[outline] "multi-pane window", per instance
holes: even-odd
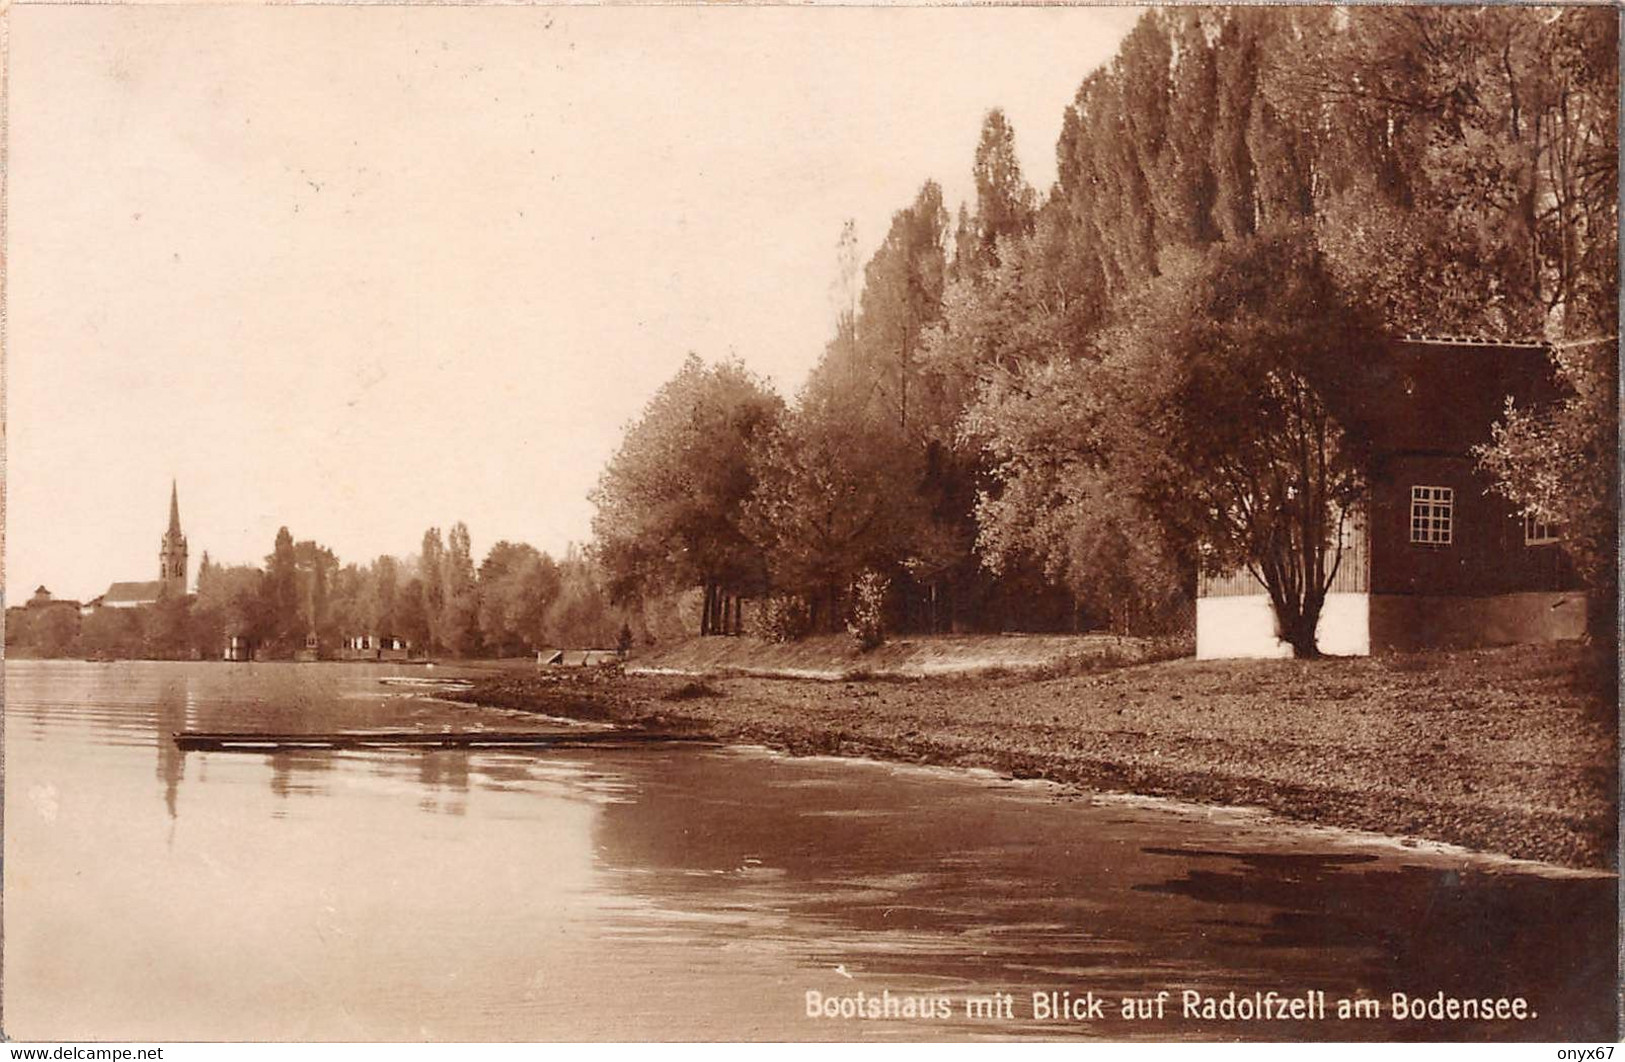
[[[1526,545],[1543,545],[1556,543],[1559,538],[1556,525],[1539,516],[1525,513],[1524,518],[1524,540]]]
[[[1412,543],[1431,545],[1447,545],[1452,542],[1453,520],[1453,489],[1448,487],[1428,486],[1413,486],[1411,494],[1410,539]]]

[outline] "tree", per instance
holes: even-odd
[[[930,435],[921,490],[929,504],[929,520],[914,534],[915,550],[905,565],[912,577],[930,588],[928,614],[934,629],[944,611],[954,617],[971,600],[986,608],[995,577],[1009,583],[1035,560],[1046,568],[1051,579],[1077,592],[1085,577],[1067,577],[1064,565],[1051,565],[1048,549],[1036,549],[1041,537],[1005,535],[1012,529],[1033,530],[1053,515],[1046,509],[1028,510],[1021,500],[1040,496],[1014,484],[1017,454],[1011,448],[1029,445],[1007,429],[1017,426],[1000,408],[1019,393],[1005,386],[1028,371],[1073,364],[1085,356],[1105,308],[1099,273],[1074,237],[1067,212],[1053,199],[1039,212],[1029,236],[1003,241],[1000,261],[978,278],[955,278],[945,295],[942,318],[927,332],[922,355],[922,428]],[[1018,490],[1010,505],[997,504],[1005,489]],[[990,531],[990,520],[998,520],[1001,530]],[[982,539],[981,564],[974,547]]]
[[[754,474],[757,485],[744,509],[745,528],[768,556],[773,589],[799,594],[811,601],[814,625],[828,630],[840,629],[845,591],[862,569],[895,569],[907,549],[907,529],[915,524],[917,469],[895,446],[895,425],[868,419],[816,378],[803,391],[796,408],[755,453]]]
[[[261,633],[263,637],[285,648],[302,641],[305,631],[301,622],[301,600],[298,561],[294,539],[285,525],[278,530],[272,553],[266,557],[265,579],[262,586],[266,627]]]
[[[1346,286],[1369,291],[1396,331],[1450,331],[1506,338],[1578,339],[1586,335],[1577,322],[1606,316],[1613,301],[1617,234],[1617,24],[1607,10],[1502,8],[1349,9],[1343,27],[1278,50],[1279,68],[1268,79],[1280,110],[1317,132],[1313,165],[1321,239]]]
[[[338,559],[331,550],[312,540],[303,540],[296,543],[294,549],[299,601],[299,627],[298,636],[301,642],[306,635],[315,634],[330,639],[338,634],[331,624],[328,607],[334,574],[338,568]]]
[[[396,636],[399,623],[397,605],[400,595],[399,585],[401,565],[393,556],[381,555],[371,565],[369,586],[373,600],[364,605],[364,613],[369,621],[368,633]]]
[[[133,658],[141,655],[145,647],[146,610],[137,608],[133,609],[107,608],[96,608],[83,618],[80,629],[80,645],[83,652],[94,655]]]
[[[843,621],[839,608],[851,575],[849,555],[854,549],[899,572],[908,561],[934,601],[936,583],[969,554],[969,535],[962,533],[967,504],[938,527],[930,519],[950,507],[951,483],[942,476],[950,464],[927,456],[935,450],[941,457],[942,402],[957,397],[932,391],[922,361],[927,336],[941,315],[950,223],[938,184],[926,180],[910,206],[894,214],[885,239],[864,267],[857,314],[838,318],[836,332],[801,393],[794,424],[774,436],[774,454],[763,453],[758,467],[774,476],[772,486],[756,493],[751,516],[752,533],[769,553],[777,589],[807,595],[820,625],[835,630]],[[1019,231],[1027,198],[1002,114],[992,115],[981,161],[990,246],[1002,231]],[[820,453],[841,443],[831,430],[855,433],[865,452],[845,455],[839,469],[823,476],[791,450],[807,444]],[[968,214],[962,239],[964,283],[970,284],[976,240]],[[825,499],[813,496],[838,481],[847,495]],[[865,514],[887,509],[886,520],[869,520]],[[774,527],[770,521],[781,518],[798,522]],[[937,474],[927,483],[928,467]]]
[[[1155,517],[1202,546],[1205,566],[1215,573],[1244,567],[1260,580],[1270,597],[1280,635],[1301,658],[1318,656],[1316,631],[1323,604],[1342,559],[1342,526],[1364,500],[1364,433],[1358,398],[1369,390],[1359,371],[1382,341],[1378,329],[1342,297],[1309,233],[1295,228],[1230,243],[1165,274],[1104,338],[1108,384],[1104,433],[1113,472],[1134,479],[1137,498]]]
[[[547,611],[545,622],[550,636],[558,645],[570,647],[603,648],[613,645],[624,618],[613,609],[601,583],[600,574],[588,558],[572,546],[558,567],[559,589]]]
[[[999,262],[999,241],[1017,240],[1030,232],[1035,210],[1035,193],[1024,180],[1014,144],[1014,130],[1001,109],[993,108],[985,117],[973,165],[973,176],[977,198],[974,218],[969,221],[973,242],[971,246],[977,271],[990,268]]]
[[[1169,522],[1152,513],[1138,497],[1132,439],[1114,439],[1112,422],[1114,398],[1106,369],[1092,355],[1025,363],[989,379],[968,419],[966,428],[981,444],[991,467],[990,486],[977,501],[978,548],[985,565],[1002,578],[1014,574],[1025,558],[1037,563],[1049,581],[1066,587],[1086,615],[1127,634],[1159,629],[1190,599],[1193,564],[1189,541]]]
[[[372,606],[375,597],[372,584],[373,574],[370,566],[364,568],[354,563],[347,563],[332,572],[327,592],[322,634],[325,639],[344,639],[360,634],[377,632],[376,619]]]
[[[756,485],[752,453],[782,416],[783,404],[767,385],[734,361],[708,366],[691,354],[675,377],[662,387],[627,433],[594,491],[596,551],[612,601],[628,603],[658,592],[694,586],[703,587],[701,634],[722,633],[728,629],[727,597],[760,588],[766,565],[760,551],[741,529],[742,506]]]
[[[389,632],[403,638],[411,645],[425,652],[431,651],[431,633],[425,602],[428,595],[421,575],[414,575],[400,587],[396,602],[394,631]]]
[[[443,645],[459,657],[479,652],[479,640],[477,582],[472,558],[470,535],[466,525],[459,520],[450,530],[442,560],[442,578],[443,596],[440,634]]]
[[[143,629],[142,655],[153,658],[170,658],[183,657],[191,647],[193,630],[191,618],[191,602],[185,594],[164,594],[148,608]]]
[[[39,655],[50,658],[69,656],[78,648],[81,622],[77,609],[66,606],[44,608],[43,613],[34,619],[21,642],[30,643]]]
[[[258,643],[275,637],[275,621],[271,595],[267,590],[268,574],[253,566],[210,564],[206,578],[201,570],[193,610],[194,640],[204,654],[213,657],[218,656],[227,638],[237,636]]]
[[[421,644],[427,652],[445,647],[443,624],[445,598],[444,573],[444,545],[439,527],[433,527],[424,532],[418,562],[418,575],[416,580],[419,590],[419,606],[423,628]]]
[[[559,592],[559,571],[553,561],[529,545],[500,541],[493,547],[479,568],[479,626],[485,645],[504,656],[544,645],[546,640],[545,622],[547,610]]]
[[[1522,408],[1509,405],[1504,421],[1495,427],[1492,442],[1478,451],[1481,467],[1496,477],[1498,491],[1527,512],[1562,528],[1562,544],[1588,585],[1588,631],[1594,644],[1617,651],[1619,422],[1617,338],[1603,337],[1557,346],[1556,355],[1560,378],[1568,394],[1553,408]]]
[[[841,347],[830,347],[829,354],[852,357],[854,364],[845,372],[837,372],[837,380],[852,382],[841,398],[856,405],[860,416],[874,415],[896,420],[900,439],[907,436],[910,425],[910,400],[918,372],[917,363],[923,334],[939,316],[946,275],[945,243],[949,223],[938,184],[927,180],[910,207],[895,214],[885,240],[867,264],[851,353]]]

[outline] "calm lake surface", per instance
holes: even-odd
[[[426,671],[361,665],[9,662],[5,666],[4,1033],[17,1039],[264,1039],[395,1040],[1079,1037],[1613,1040],[1617,881],[1283,825],[1249,812],[1086,796],[969,773],[714,749],[179,753],[169,735],[182,729],[555,728],[562,724],[506,711],[452,707],[380,678]],[[1325,992],[1326,1021],[1204,1021],[1180,1017],[1180,992]],[[1530,1021],[1395,1021],[1389,994],[1432,995],[1527,997]],[[921,1020],[808,1017],[808,996],[944,999],[952,1017]],[[1035,1022],[1033,992],[1106,999],[1103,1018]],[[1163,1020],[1125,1021],[1118,1000],[1170,991]],[[966,1017],[966,998],[1010,992],[1013,1017]],[[1378,999],[1381,1018],[1337,1021],[1337,999]]]

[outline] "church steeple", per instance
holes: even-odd
[[[187,581],[187,543],[181,529],[178,508],[178,487],[173,479],[168,529],[163,537],[160,550],[160,577],[166,593],[185,594]]]

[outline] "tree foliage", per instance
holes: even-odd
[[[755,487],[754,451],[774,429],[784,405],[768,386],[734,361],[710,366],[691,354],[675,377],[660,389],[631,427],[593,492],[597,554],[614,601],[635,601],[658,592],[692,586],[705,588],[704,630],[718,623],[718,602],[725,595],[762,587],[766,561],[741,526],[743,507]]]
[[[1290,229],[1234,242],[1153,284],[1105,337],[1107,468],[1133,486],[1138,500],[1181,540],[1199,544],[1210,573],[1246,569],[1261,581],[1271,600],[1280,636],[1301,656],[1318,656],[1316,633],[1320,612],[1342,560],[1346,524],[1364,502],[1367,430],[1362,398],[1372,390],[1361,369],[1384,343],[1379,328],[1343,300],[1319,252],[1301,229]]]

